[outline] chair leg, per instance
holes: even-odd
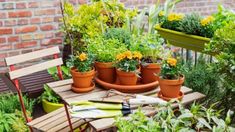
[[[70,117],[69,112],[67,106],[67,105],[64,101],[64,105],[66,113],[67,118],[70,128],[71,132],[73,132],[73,129]]]

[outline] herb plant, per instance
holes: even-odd
[[[47,70],[49,74],[53,77],[54,80],[59,80],[58,71],[57,72],[57,67],[54,67],[50,68]],[[61,66],[61,68],[62,74],[64,79],[68,79],[71,78],[71,75],[69,71],[69,68],[65,66]]]
[[[72,67],[76,68],[79,72],[86,72],[92,70],[93,68],[94,59],[95,59],[94,55],[89,53],[83,53],[83,51],[80,55],[78,52],[76,56],[71,55],[71,58],[66,62],[68,63],[66,63],[68,67],[72,68]]]
[[[42,102],[40,101],[45,100],[52,103],[60,103],[61,101],[60,97],[53,92],[52,89],[50,89],[45,83],[44,87],[44,91],[40,97],[39,98],[39,102]]]
[[[116,55],[126,50],[126,45],[122,43],[117,39],[112,38],[108,39],[102,37],[98,37],[95,39],[90,40],[89,44],[88,45],[88,49],[89,53],[91,53],[95,55],[96,61],[101,62],[114,62],[115,60]]]
[[[125,51],[125,52],[118,54],[116,58],[117,60],[116,64],[115,65],[116,68],[126,72],[137,72],[137,67],[138,69],[140,59],[142,58],[142,54],[138,52],[134,51],[134,52],[129,51]]]
[[[213,105],[207,109],[201,105],[194,104],[193,103],[189,109],[184,108],[183,106],[179,104],[179,108],[177,111],[173,109],[172,108],[170,102],[167,106],[163,106],[157,107],[157,113],[154,117],[149,117],[145,116],[143,112],[139,109],[134,113],[135,114],[130,115],[130,119],[124,119],[121,117],[117,117],[116,119],[116,123],[119,132],[131,132],[135,131],[140,132],[163,132],[161,131],[168,132],[187,132],[204,131],[223,132],[221,131],[231,132],[235,129],[231,127],[231,121],[230,119],[231,113],[229,110],[225,119],[221,119],[220,112],[220,111],[215,110]]]

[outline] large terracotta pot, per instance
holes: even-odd
[[[95,76],[95,72],[94,67],[91,71],[85,72],[78,72],[76,68],[71,68],[71,74],[73,79],[73,83],[74,87],[79,88],[87,88],[91,86],[93,77]]]
[[[158,64],[154,63],[150,63],[146,66],[141,65],[141,75],[142,83],[146,84],[149,83],[156,81],[159,79],[159,78],[160,77],[155,74],[159,74],[161,69],[161,66]]]
[[[138,78],[136,74],[137,73],[131,72],[127,72],[116,69],[117,77],[121,85],[136,85]]]
[[[97,71],[98,77],[99,79],[108,83],[114,83],[116,79],[116,74],[114,66],[113,68],[113,63],[111,62],[105,63],[99,62],[95,62],[95,66]]]
[[[177,98],[179,96],[181,87],[184,81],[184,76],[183,76],[181,77],[179,78],[181,79],[174,80],[170,80],[159,78],[159,83],[161,92],[164,97],[173,98]]]

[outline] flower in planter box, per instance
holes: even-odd
[[[183,14],[171,13],[168,15],[168,21],[172,22],[173,21],[179,21],[183,19],[184,15]]]
[[[214,17],[213,16],[209,16],[201,20],[201,24],[202,26],[206,26],[214,20]]]

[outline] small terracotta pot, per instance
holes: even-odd
[[[95,66],[97,71],[98,77],[100,79],[103,81],[104,81],[108,83],[114,83],[116,79],[116,74],[114,66],[113,68],[113,63],[111,62],[105,63],[99,62],[95,62]]]
[[[159,64],[154,63],[150,63],[146,66],[141,65],[141,73],[142,83],[146,84],[149,83],[156,81],[159,79],[159,76],[155,75],[159,73],[160,73],[161,67]]]
[[[94,67],[91,71],[85,72],[78,72],[76,68],[72,68],[71,70],[71,74],[73,79],[73,85],[78,88],[86,88],[91,86],[92,80],[95,75],[95,72]]]
[[[138,78],[136,74],[137,73],[131,72],[126,72],[116,69],[117,77],[121,85],[136,85]]]
[[[161,92],[164,97],[173,98],[178,98],[176,97],[180,96],[180,90],[182,85],[184,81],[184,76],[183,76],[181,77],[179,78],[181,79],[174,80],[170,80],[159,78],[159,83]]]

